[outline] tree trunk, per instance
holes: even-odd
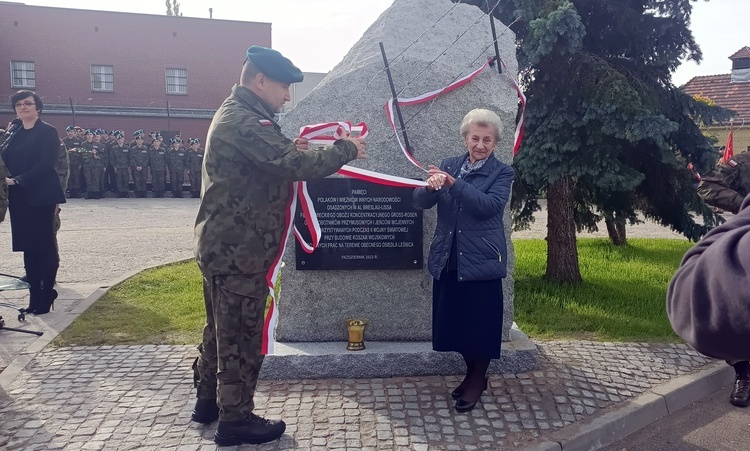
[[[578,260],[575,223],[573,213],[572,181],[570,177],[564,177],[549,185],[547,202],[548,214],[548,233],[547,238],[548,252],[545,279],[552,281],[575,284],[582,281]]]
[[[605,222],[608,233],[612,243],[616,246],[623,246],[627,244],[626,225],[625,220],[616,219],[610,218],[605,218]]]

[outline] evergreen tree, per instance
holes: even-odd
[[[519,176],[513,195],[525,195],[524,199],[514,199],[516,226],[528,223],[530,214],[538,208],[534,192],[546,193],[548,212],[548,253],[545,279],[576,284],[581,281],[576,244],[576,231],[596,229],[598,220],[605,219],[616,244],[625,244],[625,224],[637,222],[638,212],[694,240],[698,239],[721,220],[697,195],[687,163],[692,162],[701,172],[714,165],[715,155],[696,123],[697,117],[707,124],[728,118],[729,111],[696,100],[673,85],[670,77],[683,58],[700,61],[701,53],[689,29],[691,8],[690,0],[455,0],[476,5],[487,12],[494,5],[493,14],[504,23],[509,24],[517,17],[522,18],[513,29],[516,34],[520,77],[528,99],[525,140],[514,163]],[[694,220],[694,214],[703,218],[699,223]]]

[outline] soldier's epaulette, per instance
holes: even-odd
[[[733,168],[737,166],[739,164],[733,159],[729,159],[727,162],[728,165]]]
[[[270,120],[264,119],[260,119],[259,121],[260,125],[267,126],[269,126],[273,124],[274,123]]]

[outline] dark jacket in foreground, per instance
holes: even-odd
[[[425,188],[419,188],[414,191],[414,203],[419,208],[427,209],[437,204],[437,225],[434,237],[430,246],[428,268],[433,278],[438,279],[449,258],[454,231],[456,235],[458,263],[458,281],[494,280],[507,276],[507,250],[503,222],[503,213],[510,194],[511,185],[515,175],[513,168],[501,162],[492,153],[487,161],[479,170],[470,173],[463,179],[457,179],[461,166],[468,153],[461,156],[443,160],[440,165],[441,169],[456,178],[454,186],[436,191],[429,191]]]
[[[674,331],[698,351],[709,356],[726,360],[750,360],[750,207],[750,195],[743,200],[739,213],[725,223],[713,229],[694,247],[687,252],[679,268],[670,283],[667,295],[667,312]]]

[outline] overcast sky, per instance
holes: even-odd
[[[272,46],[282,52],[305,72],[327,72],[335,66],[369,26],[394,0],[180,0],[180,9],[184,16],[209,18],[209,8],[213,8],[213,18],[272,23]],[[732,67],[728,56],[745,46],[750,46],[750,0],[698,0],[694,5],[691,28],[704,56],[701,64],[685,63],[676,71],[673,81],[679,86],[695,76],[728,73]],[[164,0],[24,0],[25,4],[34,5],[159,14],[164,14],[166,9]]]

